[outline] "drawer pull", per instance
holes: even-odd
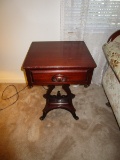
[[[68,79],[67,78],[60,74],[53,76],[52,79],[53,82],[64,82]]]

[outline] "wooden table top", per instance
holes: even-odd
[[[76,69],[83,68],[95,68],[96,66],[96,65],[84,41],[47,41],[43,42],[32,42],[32,43],[29,49],[24,62],[23,64],[23,68],[26,69],[65,69],[78,68]]]

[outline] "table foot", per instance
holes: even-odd
[[[79,118],[75,113],[73,114],[72,114],[75,120],[78,120]]]
[[[85,84],[84,87],[87,88],[90,86],[87,84]]]
[[[43,120],[44,120],[47,114],[43,113],[43,115],[38,119]]]

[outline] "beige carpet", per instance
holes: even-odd
[[[4,110],[0,111],[0,160],[120,160],[120,131],[111,108],[108,108],[105,104],[107,101],[102,87],[92,85],[86,89],[82,86],[75,87],[71,86],[72,92],[77,95],[73,100],[74,105],[76,109],[76,113],[79,117],[78,121],[74,120],[72,116],[68,111],[60,109],[54,110],[48,113],[47,117],[42,121],[38,119],[42,114],[42,110],[45,104],[45,100],[42,95],[47,92],[41,87],[34,87],[30,89],[27,88],[19,93],[19,100],[13,105]],[[0,100],[0,108],[3,108],[10,104],[14,102],[16,97],[14,97],[11,99],[6,101]],[[15,93],[14,88],[10,87],[4,93],[5,98]],[[9,84],[0,84],[0,97],[5,87]],[[15,84],[18,90],[22,89],[26,84]],[[56,88],[60,90],[60,87]]]

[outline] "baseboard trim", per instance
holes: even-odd
[[[8,79],[4,78],[1,78],[0,81],[0,83],[26,83],[25,79],[21,79],[23,78],[20,79],[18,79],[8,78],[10,79],[6,78]]]

